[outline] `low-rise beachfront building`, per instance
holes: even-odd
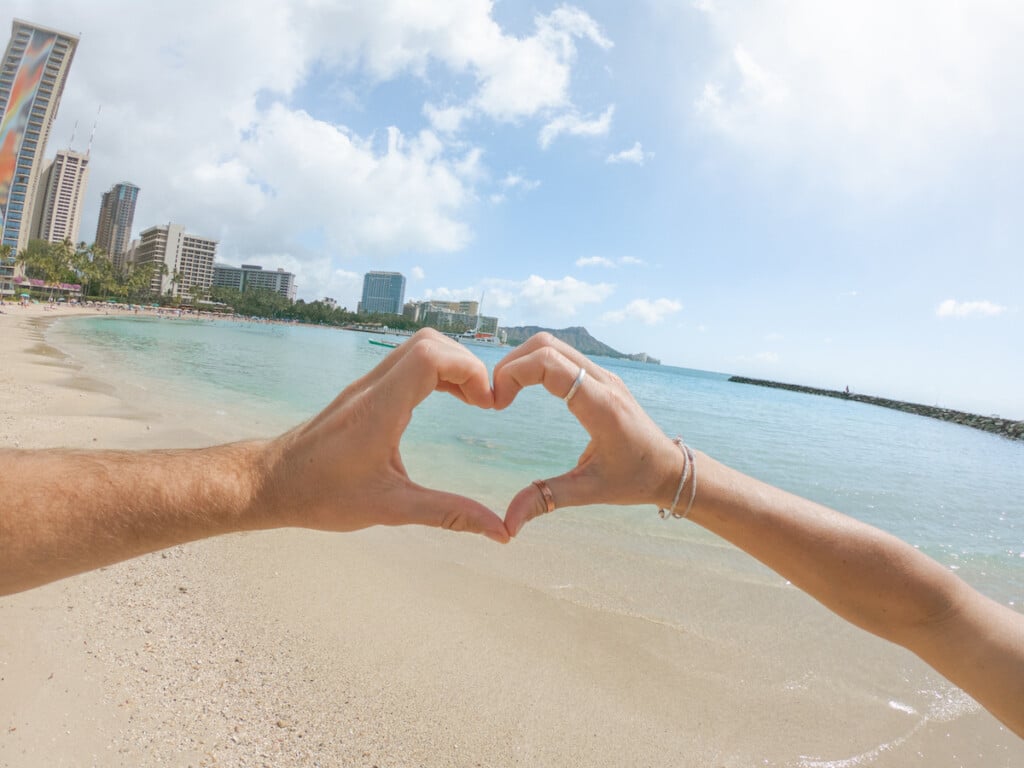
[[[213,286],[230,288],[243,292],[250,290],[268,290],[278,293],[294,302],[296,293],[295,275],[280,268],[273,270],[263,270],[263,266],[253,265],[244,265],[237,267],[224,264],[214,264]]]
[[[17,264],[17,260],[15,256],[4,256],[0,255],[0,301],[7,297],[13,297],[15,294],[15,276]]]
[[[80,299],[82,295],[82,288],[81,284],[57,283],[49,283],[41,279],[22,277],[14,279],[15,288],[20,296],[29,295],[29,291],[35,291],[36,296],[53,298],[57,297],[70,300]]]
[[[193,298],[198,295],[206,295],[213,283],[214,263],[217,241],[211,239],[188,234],[183,225],[170,223],[166,225],[150,227],[142,232],[132,254],[135,267],[153,263],[156,267],[151,282],[151,291],[164,296]]]
[[[496,334],[498,326],[498,317],[479,315],[479,301],[444,301],[428,300],[426,301],[411,301],[404,304],[403,315],[406,319],[449,333],[461,333],[468,330],[476,330],[481,333]]]

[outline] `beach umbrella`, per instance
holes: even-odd
[[[23,298],[30,298],[30,294],[26,293],[22,293],[19,295]]]

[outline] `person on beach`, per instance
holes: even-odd
[[[538,334],[511,352],[496,365],[493,376],[494,408],[506,409],[524,387],[539,384],[563,400],[591,437],[575,468],[558,477],[536,481],[513,497],[504,519],[508,532],[514,538],[529,520],[560,507],[600,504],[654,504],[664,516],[685,517],[740,547],[850,623],[909,649],[975,699],[1019,736],[1024,737],[1024,615],[981,595],[946,568],[898,538],[835,511],[750,478],[665,435],[638,404],[620,378],[548,334]]]
[[[418,332],[366,375],[351,384],[318,416],[277,438],[180,451],[0,450],[0,595],[9,594],[172,545],[230,532],[294,526],[340,532],[380,525],[423,524],[479,533],[504,544],[531,519],[560,507],[596,504],[654,504],[667,516],[686,517],[745,550],[850,622],[909,649],[971,695],[1018,735],[1024,737],[1024,616],[977,593],[949,571],[899,539],[839,513],[754,480],[665,435],[638,404],[620,379],[548,334],[534,336],[497,363],[492,386],[483,363],[460,344],[430,330]],[[592,438],[574,468],[564,475],[531,483],[513,498],[503,519],[472,499],[419,486],[407,476],[398,445],[415,407],[434,391],[444,391],[475,407],[505,409],[523,388],[537,383],[564,401]]]

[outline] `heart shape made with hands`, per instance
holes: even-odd
[[[516,534],[527,521],[558,506],[657,503],[676,486],[681,461],[679,451],[638,405],[621,380],[549,334],[538,334],[511,352],[494,367],[493,386],[483,362],[464,346],[435,331],[423,330],[399,346],[371,371],[348,386],[324,411],[290,435],[287,488],[296,495],[287,502],[301,509],[301,523],[309,527],[349,531],[373,525],[423,524],[480,533],[503,543]],[[504,520],[474,499],[418,485],[408,477],[398,447],[415,408],[434,391],[448,392],[467,404],[486,409],[505,410],[523,388],[538,384],[566,402],[591,439],[572,470],[546,481],[550,499],[532,482],[519,491],[508,505]]]

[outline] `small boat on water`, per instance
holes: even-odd
[[[480,330],[481,324],[483,301],[484,295],[482,294],[478,305],[475,328],[468,330],[456,337],[459,342],[464,344],[471,345],[498,347],[502,347],[507,345],[494,333],[487,333]]]
[[[458,341],[464,344],[477,345],[495,347],[500,347],[506,345],[494,334],[469,330],[457,337]]]
[[[397,348],[400,343],[381,340],[373,339],[368,339],[368,343],[372,345],[380,346],[390,348]]]

